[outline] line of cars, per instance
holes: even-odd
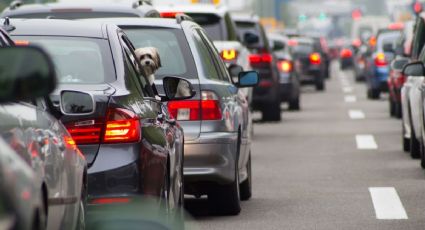
[[[1,15],[1,46],[12,46],[16,49],[35,49],[44,55],[50,71],[48,80],[42,81],[30,76],[25,84],[17,83],[16,97],[2,107],[1,112],[4,123],[1,127],[3,139],[28,164],[17,169],[16,175],[25,176],[29,187],[16,200],[17,204],[1,217],[11,216],[11,226],[21,229],[79,229],[85,228],[88,207],[127,203],[141,195],[155,198],[156,205],[168,213],[166,219],[182,222],[184,210],[184,194],[199,196],[207,195],[211,212],[222,215],[237,215],[241,210],[240,201],[249,200],[252,195],[251,147],[253,131],[251,110],[260,110],[264,121],[279,121],[281,117],[281,102],[288,102],[290,110],[300,110],[300,84],[313,83],[318,90],[324,90],[325,79],[329,71],[329,62],[322,48],[323,41],[302,36],[290,40],[281,34],[267,34],[256,16],[231,14],[225,7],[212,5],[168,6],[153,6],[143,1],[137,1],[131,6],[120,4],[24,4],[15,0]],[[158,51],[162,66],[155,74],[155,85],[151,85],[134,50],[142,47],[155,47]],[[36,198],[30,213],[18,205],[29,196]],[[177,95],[180,85],[190,86],[187,95]],[[19,61],[20,65],[36,64],[31,57]],[[8,184],[2,184],[0,192],[8,192]],[[304,48],[303,40],[309,40]]]

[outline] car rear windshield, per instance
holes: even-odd
[[[136,49],[143,47],[153,47],[157,48],[160,56],[162,66],[155,74],[156,78],[162,78],[166,76],[180,76],[180,77],[196,79],[197,75],[196,66],[191,52],[188,43],[182,30],[176,29],[152,27],[130,27],[120,26],[125,32]]]
[[[206,14],[192,13],[188,13],[188,14],[193,20],[204,28],[208,35],[212,40],[227,40],[227,35],[225,34],[225,30],[222,29],[222,25],[221,21],[222,19],[218,16],[214,14]]]
[[[26,18],[41,19],[45,18],[66,19],[78,19],[97,18],[101,18],[122,17],[140,17],[139,15],[132,13],[109,12],[84,11],[78,12],[79,11],[71,12],[67,12],[65,11],[61,12],[57,11],[59,12],[52,12],[32,13],[11,15],[7,17],[14,18]]]
[[[303,43],[299,43],[298,45],[294,46],[291,47],[291,52],[295,54],[309,54],[313,52],[314,52],[313,44]]]
[[[401,35],[401,32],[399,31],[392,31],[390,32],[380,33],[377,39],[377,50],[383,50],[383,47],[388,44],[391,44],[394,48],[395,44]]]
[[[77,37],[39,36],[13,36],[13,38],[17,44],[32,44],[42,46],[51,55],[56,69],[58,80],[60,83],[67,84],[97,84],[111,82],[116,79],[112,57],[108,42],[107,40],[100,39]]]

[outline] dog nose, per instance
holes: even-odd
[[[151,63],[148,61],[146,61],[145,64],[148,65]]]

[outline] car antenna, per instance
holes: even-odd
[[[8,32],[10,32],[16,29],[16,27],[10,24],[10,20],[9,17],[6,17],[3,24],[2,28]]]

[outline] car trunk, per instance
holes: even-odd
[[[99,136],[98,141],[88,144],[83,144],[78,140],[82,136],[77,137],[73,135],[74,138],[79,148],[86,158],[87,162],[89,166],[93,163],[99,150],[101,142],[102,131],[104,130],[103,124],[105,119],[109,101],[110,97],[116,90],[107,84],[91,85],[68,85],[61,84],[51,96],[52,101],[57,110],[60,111],[59,105],[60,97],[60,92],[63,90],[75,90],[88,93],[92,95],[94,99],[95,103],[95,112],[90,115],[63,115],[60,119],[63,124],[68,128],[68,131],[71,131],[70,126],[74,128],[83,127],[91,121],[95,121],[95,123],[100,123],[98,132],[95,131],[91,132],[87,132],[86,137],[96,138],[96,136]]]

